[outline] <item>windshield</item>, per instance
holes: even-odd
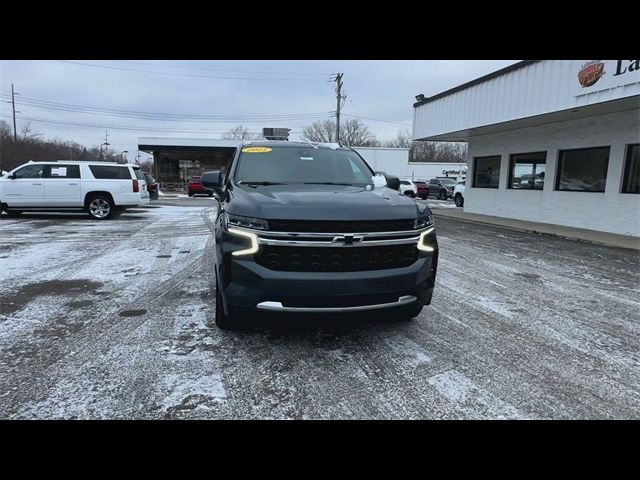
[[[445,185],[455,185],[456,183],[457,182],[453,179],[440,179],[441,183]]]
[[[337,150],[308,147],[246,147],[241,150],[234,177],[235,182],[248,184],[255,183],[262,184],[277,183],[284,184],[297,183],[320,184],[338,184],[362,186],[372,183],[373,172],[355,152],[346,150]]]

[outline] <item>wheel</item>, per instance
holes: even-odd
[[[447,194],[445,190],[441,190],[439,194],[439,199],[444,200],[446,200],[447,196]]]
[[[218,287],[217,277],[216,279],[215,289],[216,297],[215,322],[216,326],[223,330],[232,330],[234,326],[230,316],[226,314],[225,315],[222,297]]]
[[[90,216],[95,219],[100,220],[105,220],[109,218],[113,215],[115,208],[112,201],[110,197],[104,195],[98,194],[90,197],[87,201],[87,210]]]
[[[462,195],[458,194],[457,193],[454,199],[454,200],[456,207],[463,207],[464,201]]]
[[[188,193],[188,197],[192,197],[193,195],[193,193]]]

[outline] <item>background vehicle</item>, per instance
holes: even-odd
[[[417,180],[413,180],[414,185],[416,186],[417,192],[417,197],[421,198],[421,199],[425,200],[428,198],[429,192],[429,187],[426,181]]]
[[[159,197],[159,189],[158,184],[154,177],[150,173],[143,172],[145,179],[148,192],[151,200],[157,200]]]
[[[188,192],[188,196],[191,197],[197,194],[204,195],[213,196],[213,192],[211,190],[204,188],[201,182],[201,176],[193,176],[189,179],[187,188]]]
[[[376,187],[374,172],[355,150],[333,144],[311,144],[304,142],[253,141],[245,143],[237,149],[227,175],[217,171],[202,173],[202,185],[214,191],[220,203],[215,224],[216,324],[222,329],[236,328],[245,316],[254,317],[256,312],[321,314],[386,311],[393,318],[413,319],[431,301],[437,268],[438,250],[432,215],[429,207],[385,186]]]
[[[459,207],[464,207],[464,203],[465,181],[461,181],[455,186],[454,191],[454,201],[456,206]]]
[[[429,180],[429,194],[434,196],[442,200],[453,197],[453,190],[456,184],[455,180],[451,178],[433,178]]]
[[[417,194],[417,187],[411,181],[407,180],[402,180],[401,178],[400,183],[400,189],[401,193],[410,197],[415,198]]]
[[[49,161],[47,162],[29,162],[10,171],[8,175],[0,178],[0,207],[10,215],[16,216],[25,211],[50,211],[54,212],[67,211],[84,211],[96,219],[103,220],[122,212],[125,208],[148,204],[149,197],[144,176],[137,165],[122,164],[107,162]]]

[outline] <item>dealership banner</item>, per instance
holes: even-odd
[[[575,61],[575,74],[576,96],[583,95],[599,91],[617,88],[636,83],[640,83],[640,60],[585,60],[581,61]]]

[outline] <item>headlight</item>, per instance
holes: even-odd
[[[426,252],[432,252],[436,249],[432,246],[427,243],[427,236],[434,232],[435,228],[436,227],[433,227],[428,229],[421,233],[418,242],[417,246],[418,250],[420,250]]]
[[[261,230],[268,230],[268,223],[266,220],[257,218],[236,215],[225,213],[225,219],[226,223],[230,226],[237,226]]]
[[[420,217],[415,220],[414,225],[414,229],[421,229],[433,224],[433,217],[430,211],[429,213]]]
[[[228,233],[238,236],[246,238],[250,240],[251,244],[249,248],[233,251],[232,254],[234,256],[249,255],[257,253],[259,248],[258,239],[257,235],[253,233],[238,229],[234,228],[229,228]]]

